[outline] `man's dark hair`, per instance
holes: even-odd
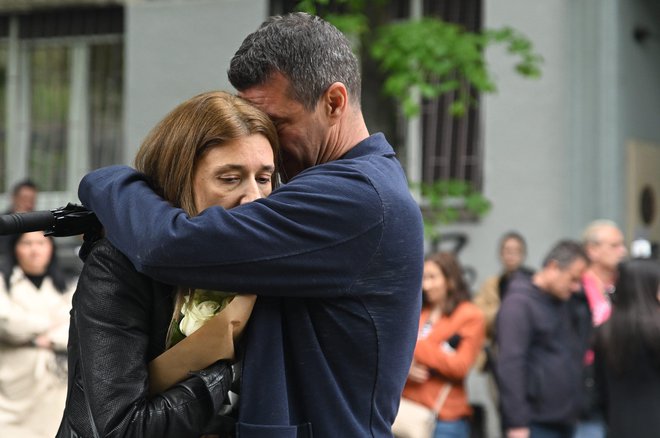
[[[16,182],[12,188],[12,195],[15,196],[24,188],[28,188],[34,190],[34,191],[38,191],[38,186],[30,179],[23,179],[23,180]]]
[[[551,261],[555,261],[560,269],[565,269],[577,259],[582,258],[585,262],[589,263],[589,259],[582,245],[576,241],[568,240],[562,240],[555,245],[546,256],[543,262],[543,268],[549,265]]]
[[[359,106],[361,89],[359,68],[357,60],[346,37],[335,27],[319,17],[299,12],[269,18],[254,32],[247,36],[232,59],[228,73],[229,80],[234,87],[240,91],[265,83],[274,72],[281,72],[289,81],[291,86],[289,92],[292,98],[303,104],[307,110],[313,110],[322,95],[333,82],[341,82],[346,86],[351,100]]]

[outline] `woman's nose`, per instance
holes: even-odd
[[[245,190],[241,198],[240,203],[241,205],[259,199],[263,197],[262,193],[259,186],[256,181],[254,181],[246,185]]]

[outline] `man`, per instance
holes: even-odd
[[[12,203],[6,214],[30,212],[34,210],[36,204],[36,200],[38,192],[38,189],[35,183],[28,179],[25,179],[15,184],[12,189]]]
[[[229,79],[242,95],[269,114],[276,123],[283,153],[284,184],[267,198],[228,211],[214,206],[191,219],[156,196],[141,175],[126,167],[116,166],[96,171],[83,179],[79,192],[80,199],[99,216],[112,243],[125,253],[140,271],[164,282],[260,295],[245,333],[237,433],[242,437],[389,437],[414,347],[421,304],[421,281],[423,265],[423,230],[420,209],[410,195],[402,168],[382,134],[369,135],[360,108],[360,81],[357,61],[346,38],[336,28],[319,18],[300,13],[269,19],[245,40],[230,63]]]
[[[555,245],[545,258],[542,269],[531,277],[519,275],[512,280],[497,317],[496,330],[498,353],[496,372],[499,386],[503,425],[507,438],[571,438],[573,427],[579,411],[579,395],[575,394],[581,383],[582,360],[585,348],[580,336],[575,332],[568,303],[572,294],[579,290],[581,277],[587,266],[588,259],[579,242],[562,241]]]
[[[600,219],[592,222],[585,229],[583,235],[583,246],[590,260],[590,264],[582,279],[582,286],[581,291],[573,296],[571,302],[575,318],[582,328],[581,332],[586,335],[586,340],[589,344],[593,335],[591,328],[599,326],[609,318],[611,307],[609,295],[613,288],[616,278],[618,264],[623,260],[627,253],[622,232],[613,221]],[[575,438],[605,438],[605,425],[598,398],[598,390],[595,386],[593,363],[594,357],[593,350],[589,349],[584,357],[584,365],[582,410],[575,434]]]
[[[35,206],[38,193],[38,188],[36,184],[29,179],[24,179],[14,184],[11,191],[11,204],[4,214],[22,213],[34,211]],[[9,262],[9,257],[11,236],[3,234],[0,238],[0,265],[4,264]]]

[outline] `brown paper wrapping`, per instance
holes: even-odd
[[[249,318],[256,300],[256,295],[237,295],[222,311],[210,319],[199,329],[164,352],[149,363],[149,391],[151,395],[160,393],[188,377],[190,372],[203,369],[221,359],[234,360],[234,343],[242,332]]]

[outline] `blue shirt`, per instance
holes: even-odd
[[[163,282],[260,295],[244,335],[243,379],[237,430],[239,437],[388,437],[413,354],[421,303],[421,281],[423,266],[423,226],[419,207],[409,193],[404,173],[384,135],[374,134],[355,146],[343,158],[306,169],[266,198],[228,210],[214,206],[191,218],[153,193],[142,175],[125,166],[113,166],[90,173],[82,180],[78,194],[83,204],[94,211],[105,226],[109,240],[132,260],[138,270]]]

